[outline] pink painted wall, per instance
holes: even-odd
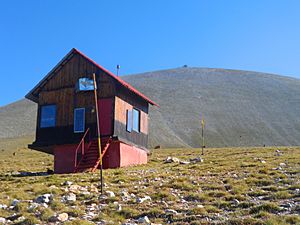
[[[132,165],[145,164],[147,163],[147,155],[146,151],[143,150],[134,146],[128,145],[124,143],[121,142],[120,145],[120,158],[121,162],[120,163],[120,167],[124,167]]]
[[[73,173],[75,168],[74,169],[75,159],[75,152],[77,145],[71,144],[69,145],[65,145],[55,146],[54,149],[54,172],[57,173],[61,174],[62,173]]]

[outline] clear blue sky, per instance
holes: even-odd
[[[0,13],[0,47],[1,51],[0,60],[0,76],[2,84],[0,90],[0,106],[22,98],[53,66],[74,46],[106,68],[115,73],[116,64],[121,64],[121,74],[129,74],[169,68],[179,67],[185,64],[198,67],[211,67],[249,70],[274,73],[300,78],[300,1],[271,0],[267,1],[261,0],[241,1],[220,0],[194,1],[158,0],[144,1],[140,0],[98,1],[37,0],[25,1],[10,0],[1,2]]]

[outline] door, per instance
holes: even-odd
[[[101,135],[112,135],[113,114],[113,99],[111,98],[108,98],[104,99],[99,99],[98,101],[99,115],[100,129]]]

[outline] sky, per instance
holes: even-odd
[[[107,1],[101,0],[71,0],[13,0],[7,1],[1,0],[0,5],[0,78],[2,84],[0,90],[0,106],[6,105],[22,98],[74,47],[78,49],[108,70],[116,73],[116,65],[121,64],[120,74],[124,75],[180,67],[187,65],[191,67],[200,67],[238,69],[272,73],[294,77],[300,79],[300,0],[247,0],[243,1],[233,0],[184,0],[143,0],[111,0]]]

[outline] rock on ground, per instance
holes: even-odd
[[[176,162],[174,163],[178,163],[181,161],[179,159],[175,157],[169,157],[171,156],[167,157],[165,160],[165,163],[171,163]]]
[[[64,222],[68,220],[68,214],[66,213],[62,213],[57,216],[57,220],[61,222]]]
[[[76,195],[73,193],[69,193],[65,195],[62,197],[62,202],[68,202],[66,203],[71,202],[75,202],[76,200]]]

